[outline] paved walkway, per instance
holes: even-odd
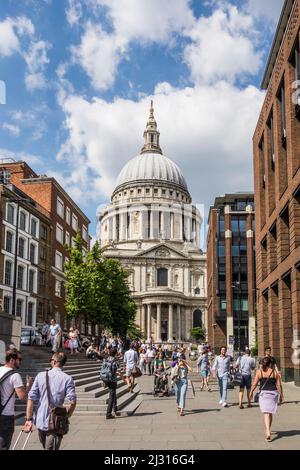
[[[103,416],[86,418],[82,417],[72,417],[69,435],[64,437],[61,449],[103,449],[107,450],[120,449],[151,449],[156,450],[163,449],[198,450],[205,449],[209,450],[228,449],[300,449],[300,389],[290,384],[284,385],[285,403],[279,408],[274,420],[272,442],[267,444],[264,440],[263,425],[263,418],[257,405],[252,408],[240,410],[237,405],[237,399],[238,389],[229,390],[228,408],[221,408],[218,403],[219,396],[216,384],[212,384],[212,392],[200,392],[199,383],[195,383],[195,399],[189,389],[186,407],[186,415],[182,417],[178,415],[174,396],[166,398],[152,397],[153,377],[143,376],[139,380],[143,395],[143,402],[132,417],[122,417],[107,421]],[[31,437],[28,449],[41,449],[36,430]],[[17,424],[14,441],[24,421],[22,418]]]

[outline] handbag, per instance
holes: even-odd
[[[132,370],[132,375],[134,378],[138,378],[138,377],[142,376],[142,372],[140,368],[136,365],[135,365]]]
[[[254,398],[254,402],[257,403],[259,402],[260,393],[264,388],[265,386],[268,382],[270,378],[273,373],[273,369],[270,375],[267,379],[263,386],[260,389],[255,395]]]
[[[233,378],[232,383],[237,386],[241,385],[243,381],[243,376],[241,372],[238,371],[233,374]]]
[[[50,394],[49,380],[48,371],[46,371],[46,384],[48,401],[49,413],[49,418],[48,431],[52,432],[57,435],[62,436],[68,433],[69,429],[69,425],[68,414],[67,408],[62,406],[56,406],[54,407],[51,405]]]

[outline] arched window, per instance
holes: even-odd
[[[202,312],[198,309],[196,309],[193,313],[193,328],[197,327],[201,327],[203,326],[202,317]]]
[[[157,286],[168,286],[168,270],[165,268],[158,268],[157,271]]]

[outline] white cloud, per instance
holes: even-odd
[[[82,6],[79,0],[68,0],[68,7],[66,10],[66,15],[68,23],[72,26],[78,23],[82,15]]]
[[[107,34],[100,26],[96,26],[88,22],[79,46],[73,46],[71,49],[73,62],[76,63],[78,62],[86,72],[90,78],[94,87],[100,90],[107,89],[113,84],[117,66],[121,58],[121,53],[124,48],[124,44],[121,44],[116,36],[112,34]]]
[[[117,68],[121,60],[126,60],[130,43],[137,40],[143,45],[151,43],[162,43],[171,46],[176,35],[182,34],[190,28],[195,21],[191,10],[188,5],[189,0],[154,0],[150,1],[132,0],[96,0],[90,3],[95,10],[95,6],[106,8],[107,15],[112,25],[112,32],[107,33],[99,23],[86,22],[80,45],[71,47],[73,63],[78,64],[82,67],[90,78],[95,89],[106,90],[114,83]],[[75,17],[72,13],[70,21],[75,22]],[[68,15],[70,11],[68,9],[67,18],[70,23]]]
[[[10,133],[15,136],[19,136],[20,132],[20,127],[16,125],[10,124],[5,122],[4,124],[3,122],[2,128],[6,130]]]
[[[179,164],[188,183],[195,202],[210,204],[214,196],[227,191],[235,191],[252,188],[252,136],[264,95],[257,88],[250,86],[242,90],[224,82],[220,82],[213,86],[197,86],[193,88],[175,89],[166,83],[158,85],[153,96],[156,116],[161,135],[161,144],[164,154]],[[142,136],[148,115],[149,104],[151,97],[146,97],[137,102],[117,98],[112,104],[99,99],[89,101],[80,96],[73,95],[66,98],[62,108],[66,115],[65,127],[68,132],[68,137],[57,158],[68,165],[69,175],[65,180],[67,188],[76,199],[86,204],[90,201],[100,202],[110,197],[115,185],[117,175],[125,163],[140,152],[143,142]]]
[[[196,83],[212,83],[218,80],[225,79],[233,83],[239,78],[246,74],[255,75],[258,71],[261,61],[261,52],[255,51],[253,43],[253,30],[254,26],[251,16],[240,13],[235,6],[229,6],[224,9],[218,9],[209,17],[200,17],[195,26],[190,32],[190,36],[192,43],[185,48],[184,55],[186,62],[190,68],[192,80]],[[251,31],[251,37],[249,37],[249,31]]]
[[[24,58],[26,62],[27,66],[27,71],[25,75],[25,83],[28,90],[41,89],[45,87],[47,83],[46,78],[44,74],[45,68],[50,61],[47,55],[47,51],[51,48],[51,45],[47,42],[41,40],[39,41],[31,43],[30,48],[28,52],[24,54]]]
[[[272,24],[273,26],[278,23],[280,15],[284,2],[284,0],[248,0],[245,6],[245,10],[250,13],[253,17],[262,22],[265,22],[266,20]]]
[[[13,18],[7,17],[4,21],[0,22],[0,56],[8,57],[12,55],[17,52],[20,52],[20,47],[19,36],[28,35],[30,36],[34,34],[34,27],[31,20],[26,17],[21,17]]]
[[[40,165],[42,162],[42,158],[39,156],[28,153],[29,152],[17,151],[15,152],[4,148],[0,148],[0,154],[1,158],[3,158],[12,159],[16,161],[24,161],[28,163],[30,165]]]

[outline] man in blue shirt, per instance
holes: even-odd
[[[223,407],[227,407],[227,386],[231,363],[231,357],[226,355],[227,348],[224,346],[220,348],[220,355],[216,357],[213,365],[212,369],[214,373],[214,376],[217,375],[220,393],[220,398],[219,404],[223,406]]]
[[[34,418],[35,418],[35,424],[39,433],[39,439],[45,450],[58,450],[61,444],[62,436],[48,430],[49,418],[49,406],[46,382],[46,371],[39,373],[36,377],[28,396],[26,419],[24,431],[29,433],[32,429],[34,402],[38,403]],[[76,406],[76,399],[75,386],[72,377],[63,372],[62,367],[66,364],[67,357],[65,353],[62,352],[53,354],[50,362],[52,367],[48,373],[49,379],[49,384],[51,399],[51,407],[63,406],[66,396],[70,403],[68,410],[68,417],[70,417],[74,411]]]

